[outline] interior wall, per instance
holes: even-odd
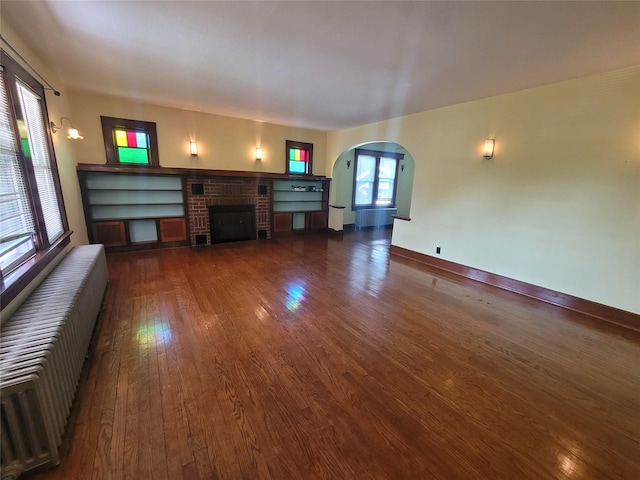
[[[343,211],[343,221],[344,225],[355,224],[355,213],[352,209],[353,180],[355,173],[355,148],[364,148],[372,150],[401,153],[405,155],[404,160],[400,163],[404,164],[404,170],[398,172],[398,179],[396,193],[396,204],[399,215],[410,216],[411,198],[414,176],[414,160],[410,153],[403,147],[394,143],[374,142],[350,148],[339,156],[332,169],[332,183],[331,187],[334,194],[330,203],[334,205],[342,205],[346,207]],[[351,167],[347,166],[347,162],[351,162]]]
[[[73,232],[68,250],[73,246],[88,243],[85,223],[76,171],[76,160],[72,146],[73,140],[68,140],[62,131],[52,135],[57,165],[59,173],[65,207],[70,228]],[[60,126],[60,118],[64,116],[71,116],[68,93],[65,86],[53,70],[26,45],[4,18],[0,15],[0,23],[2,35],[21,56],[41,75],[60,92],[61,96],[55,96],[49,89],[45,92],[49,119]],[[48,273],[64,257],[59,255],[53,263],[32,282],[9,304],[2,311],[2,321],[11,315]],[[16,61],[33,74],[31,70],[3,43],[2,48]]]
[[[436,247],[441,247],[441,258],[632,312],[640,313],[640,147],[640,70],[640,66],[433,110],[378,123],[329,133],[327,140],[327,161],[330,165],[350,146],[376,140],[397,142],[411,152],[416,163],[410,222],[396,222],[392,241],[394,245],[429,255],[436,255]],[[486,138],[496,138],[495,156],[490,160],[482,159],[482,145]]]
[[[292,140],[313,143],[314,149],[313,174],[325,176],[326,132],[320,131],[291,127],[142,103],[126,98],[114,97],[75,90],[71,92],[71,105],[76,126],[85,137],[84,141],[74,144],[75,154],[81,163],[105,164],[106,160],[100,116],[104,116],[156,122],[160,165],[166,167],[252,171],[279,173],[285,173],[285,140]],[[198,144],[198,157],[192,157],[189,152],[189,143],[193,139]],[[255,150],[258,145],[262,148],[262,161],[255,161]]]

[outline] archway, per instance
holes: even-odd
[[[333,166],[330,197],[329,226],[332,230],[340,231],[354,226],[356,218],[356,212],[352,205],[355,169],[355,149],[362,149],[395,154],[403,154],[404,158],[400,162],[397,178],[395,201],[398,216],[410,217],[411,201],[415,168],[415,162],[413,156],[401,145],[394,142],[368,142],[359,145],[355,145],[346,150],[338,157]]]

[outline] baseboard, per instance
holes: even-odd
[[[616,324],[633,330],[640,331],[640,315],[605,305],[524,282],[446,260],[417,252],[393,245],[390,245],[390,253],[413,260],[426,265],[454,273],[464,277],[520,294],[574,311],[586,314],[608,322]]]
[[[385,225],[377,225],[357,228],[354,224],[343,224],[343,231],[348,232],[346,233],[353,232],[367,231],[380,230],[393,230],[393,224]]]

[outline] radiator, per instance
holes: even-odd
[[[365,209],[356,211],[355,220],[355,228],[384,226],[393,224],[393,215],[397,215],[397,208],[380,208],[378,209]]]
[[[0,385],[1,409],[0,470],[2,479],[16,479],[23,471],[48,463],[55,465],[59,463],[58,449],[60,445],[108,278],[104,247],[100,245],[87,245],[73,248],[32,293],[2,328],[0,339]]]

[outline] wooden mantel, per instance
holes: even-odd
[[[79,163],[77,166],[77,171],[90,172],[103,172],[116,173],[139,174],[173,175],[182,176],[187,178],[208,177],[226,177],[243,178],[266,179],[285,179],[316,180],[330,180],[326,176],[308,175],[292,175],[281,173],[227,170],[201,169],[195,169],[171,167],[156,167],[136,166],[96,164]]]

